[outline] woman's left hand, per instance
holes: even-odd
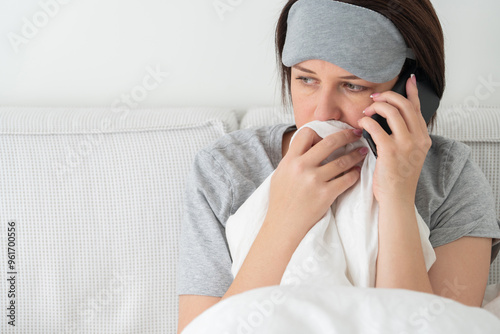
[[[374,103],[365,109],[365,116],[359,120],[359,125],[370,133],[377,147],[377,160],[373,180],[373,189],[374,195],[378,201],[408,200],[414,203],[417,184],[427,153],[431,146],[432,142],[428,132],[426,123],[421,113],[415,77],[413,75],[406,83],[407,98],[393,91],[389,91],[372,95]],[[370,117],[376,113],[387,119],[388,124],[392,131],[392,135],[388,135],[378,123]]]

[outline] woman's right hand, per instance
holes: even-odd
[[[321,139],[312,129],[304,128],[295,137],[287,152],[271,178],[269,206],[264,222],[234,280],[222,299],[255,288],[280,284],[282,278],[287,266],[297,247],[312,226],[321,219],[335,199],[358,180],[360,171],[352,167],[365,157],[356,150],[324,165],[321,164],[332,152],[347,144],[358,140],[360,136],[353,133],[353,129],[341,131]]]
[[[344,130],[330,135],[322,139],[311,128],[303,128],[295,137],[286,154],[275,171],[271,179],[270,197],[269,206],[264,225],[271,224],[280,231],[300,242],[307,233],[324,215],[337,197],[357,182],[360,174],[359,167],[354,166],[359,162],[366,156],[367,148],[357,149],[326,164],[322,165],[323,161],[333,152],[339,148],[358,140],[361,134],[357,134],[351,129]]]

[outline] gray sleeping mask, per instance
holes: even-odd
[[[324,60],[336,65],[364,80],[376,83],[386,82],[392,80],[400,73],[406,58],[415,59],[413,51],[408,48],[400,32],[390,20],[378,12],[354,5],[331,0],[298,0],[290,9],[287,21],[287,33],[281,61],[286,67],[291,67],[305,60],[316,59]]]

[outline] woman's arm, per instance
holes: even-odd
[[[361,134],[350,130],[341,131],[321,139],[313,130],[306,128],[297,135],[285,156],[280,163],[271,180],[269,207],[264,222],[239,271],[229,288],[221,299],[259,287],[278,285],[294,251],[312,226],[321,219],[332,203],[339,195],[356,183],[359,178],[359,170],[352,167],[364,159],[365,155],[355,150],[325,165],[321,163],[335,150],[358,140]],[[220,300],[201,296],[183,295],[179,301],[179,332],[197,316]]]
[[[179,305],[178,310],[179,314],[178,319],[178,326],[177,333],[181,333],[188,324],[195,318],[207,309],[216,304],[221,298],[219,297],[206,296],[196,295],[179,295]]]
[[[375,287],[390,288],[399,288],[412,290],[429,293],[433,293],[432,286],[426,268],[414,206],[413,202],[403,200],[396,198],[387,202],[379,202],[379,243],[377,260],[376,281]]]
[[[207,309],[221,300],[236,294],[256,288],[266,286],[279,285],[282,277],[293,253],[301,240],[285,230],[278,228],[279,224],[274,224],[264,223],[249,251],[249,252],[234,280],[225,294],[222,298],[205,296],[191,295],[181,295],[179,298],[179,311],[178,334],[195,318]]]
[[[467,305],[480,307],[482,303],[488,279],[490,265],[492,238],[467,237],[463,237],[445,245],[434,248],[436,255],[436,261],[429,271],[428,275],[435,294],[452,299]]]
[[[282,277],[293,253],[301,240],[287,235],[286,231],[276,229],[273,224],[264,224],[258,234],[250,249],[248,254],[232,284],[222,298],[205,296],[189,295],[181,295],[179,298],[179,315],[178,334],[195,318],[207,309],[221,300],[236,294],[256,288],[266,286],[279,285]]]
[[[376,287],[399,288],[431,293],[452,299],[466,305],[480,307],[482,303],[489,273],[492,238],[464,237],[434,249],[436,254],[436,261],[427,273],[413,204],[400,203],[395,199],[391,205],[380,204],[379,219],[379,252],[377,262]]]
[[[482,238],[464,237],[434,249],[437,259],[427,274],[419,236],[414,207],[417,182],[431,142],[424,119],[421,115],[416,83],[414,76],[406,83],[407,99],[393,92],[386,92],[373,96],[374,103],[365,110],[365,116],[371,116],[376,112],[386,118],[393,132],[390,136],[374,121],[370,117],[365,117],[359,122],[373,137],[378,149],[378,157],[374,177],[373,193],[379,202],[379,252],[377,262],[376,287],[402,288],[441,295],[469,305],[480,306],[483,298],[489,270],[491,249],[491,238]]]
[[[373,193],[379,204],[379,249],[377,259],[376,287],[395,288],[402,288],[424,292],[434,293],[426,269],[414,207],[417,184],[427,153],[431,146],[432,142],[428,133],[426,124],[421,114],[415,77],[414,76],[406,82],[407,99],[395,92],[389,91],[371,96],[375,102],[365,109],[365,116],[358,123],[370,133],[377,146],[378,155],[373,180]],[[370,116],[376,113],[385,117],[392,131],[391,135],[387,134]]]

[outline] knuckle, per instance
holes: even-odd
[[[314,131],[310,128],[308,127],[304,127],[298,132],[297,137],[302,136],[307,138],[308,137],[313,136]]]
[[[327,188],[325,187],[320,187],[317,192],[317,199],[321,200],[319,201],[324,201],[331,196]]]
[[[386,111],[387,117],[391,117],[391,118],[396,116],[400,114],[399,110],[393,106],[389,106],[391,107],[386,108],[385,113]]]
[[[338,145],[339,140],[335,134],[324,137],[323,140],[324,144],[328,146],[334,146]]]
[[[424,142],[425,146],[424,146],[427,150],[431,148],[432,144],[432,141],[430,137],[427,137]]]
[[[344,175],[346,184],[347,186],[351,186],[352,185],[356,182],[359,177],[359,172],[355,169],[352,170]]]
[[[408,99],[404,99],[403,101],[404,107],[408,109],[409,110],[415,111],[415,106],[413,102]]]
[[[311,128],[305,127],[303,128],[297,133],[296,138],[292,141],[290,145],[293,146],[300,146],[300,144],[298,143],[312,142],[314,141],[314,137],[316,133]]]
[[[291,165],[293,172],[296,175],[302,174],[306,169],[306,165],[304,161],[300,159],[296,159]]]
[[[318,185],[320,181],[320,177],[315,173],[308,173],[305,178],[308,184],[314,186],[314,187]]]
[[[344,130],[340,133],[342,133],[344,138],[346,141],[350,141],[354,138],[356,138],[351,130]]]
[[[349,162],[347,157],[345,156],[343,156],[335,160],[334,161],[335,165],[341,170],[345,170],[349,165]]]

